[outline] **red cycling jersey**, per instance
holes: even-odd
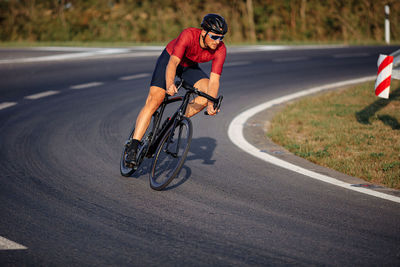
[[[212,60],[212,67],[211,71],[221,76],[223,65],[225,60],[226,54],[226,48],[224,43],[221,41],[216,50],[206,49],[201,48],[200,43],[200,39],[201,29],[195,28],[187,28],[175,39],[168,43],[166,50],[170,55],[174,55],[181,59],[180,65],[185,67],[193,65],[197,63],[203,63]]]

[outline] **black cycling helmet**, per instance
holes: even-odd
[[[208,32],[211,32],[224,35],[228,30],[228,26],[224,18],[221,16],[217,14],[207,14],[203,19],[201,25],[202,28]]]

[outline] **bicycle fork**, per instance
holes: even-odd
[[[180,144],[182,133],[182,125],[179,125],[181,126],[175,126],[171,128],[171,133],[168,138],[166,146],[164,150],[166,153],[174,157],[175,158],[179,157],[178,156]],[[176,129],[178,127],[179,131],[175,149],[175,152],[172,152],[169,147],[171,143],[175,143],[173,142],[173,138],[175,133],[174,129]],[[173,123],[176,124],[177,122]]]

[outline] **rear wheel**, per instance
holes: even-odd
[[[167,132],[162,139],[156,151],[149,177],[151,189],[161,190],[167,186],[177,175],[181,169],[188,153],[192,137],[192,133],[193,131],[190,119],[184,117],[177,125],[175,129],[167,131]],[[169,138],[172,135],[171,143]]]

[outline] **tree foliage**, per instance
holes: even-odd
[[[276,41],[306,41],[323,42],[328,41],[349,42],[384,41],[384,4],[390,4],[391,12],[391,40],[400,40],[400,1],[350,0],[245,0],[133,0],[0,0],[0,41],[117,41],[140,42],[166,42],[175,37],[184,27],[199,27],[202,17],[208,13],[218,13],[225,17],[229,24],[228,42]]]

